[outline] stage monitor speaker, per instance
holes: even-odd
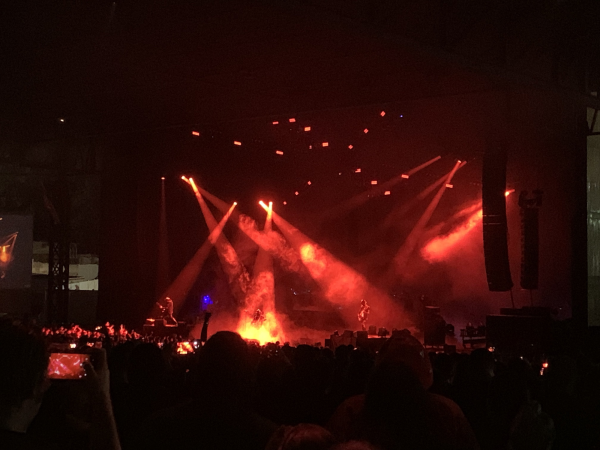
[[[377,327],[373,325],[370,325],[368,329],[368,335],[377,335]]]
[[[485,265],[489,291],[509,291],[513,286],[509,264],[507,235],[508,235],[506,211],[506,169],[507,159],[506,150],[499,145],[486,150],[483,159],[482,182],[483,233]]]

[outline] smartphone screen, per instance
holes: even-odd
[[[90,362],[90,354],[66,353],[51,353],[48,369],[48,377],[52,379],[77,380],[82,379],[85,375],[85,371],[83,365],[84,362]]]

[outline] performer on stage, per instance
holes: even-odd
[[[257,327],[260,327],[266,319],[266,318],[263,312],[259,309],[257,309],[254,313],[252,317],[252,321],[251,324]]]
[[[360,310],[358,314],[358,320],[361,324],[362,330],[366,332],[367,328],[366,322],[368,318],[368,316],[370,312],[370,307],[364,299],[361,299],[361,305]]]
[[[165,326],[176,327],[178,323],[173,314],[174,310],[173,300],[169,297],[166,297],[165,300],[166,306],[158,305],[161,309],[162,318],[164,322]]]

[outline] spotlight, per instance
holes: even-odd
[[[273,203],[271,200],[269,203],[269,209],[272,210]]]
[[[371,183],[371,185],[377,185],[378,183],[378,181],[376,180],[372,180]]]
[[[391,195],[391,191],[387,190],[389,191],[385,191],[384,194],[385,195],[387,196]]]
[[[297,191],[295,191],[295,195],[298,196],[299,194],[299,192]]]
[[[511,193],[515,192],[515,189],[509,189],[511,190],[506,190],[505,193],[505,197],[508,197]]]
[[[349,149],[353,149],[353,145],[349,145],[348,148]]]
[[[310,186],[312,184],[311,181],[309,181],[306,183]]]
[[[311,131],[311,127],[309,126],[305,127],[304,126],[304,131],[309,132],[307,131]]]
[[[58,120],[59,122],[64,123],[65,121],[65,119],[63,118],[59,118]]]
[[[260,204],[263,208],[267,208],[266,204],[261,200],[259,202],[259,206]]]
[[[357,168],[356,170],[355,168],[355,173],[361,173],[361,168]]]
[[[283,205],[287,205],[287,202],[285,201],[283,201]]]
[[[453,188],[453,184],[450,184],[448,183],[444,185],[446,186],[444,187],[449,188]]]
[[[275,154],[276,153],[278,155],[283,155],[284,153],[284,152],[280,150],[276,150]]]
[[[327,142],[323,142],[322,145],[324,147],[328,147],[329,145],[329,143]]]
[[[384,112],[386,111],[381,111],[380,114],[381,117],[384,117],[386,113]]]
[[[161,180],[164,181],[165,179],[164,175],[162,178],[161,176]]]
[[[233,141],[234,145],[240,146],[243,144],[239,141],[234,141],[234,143]]]
[[[403,174],[400,176],[404,179],[409,179],[410,176],[407,174]]]
[[[296,119],[295,118],[291,118],[290,117],[289,122],[292,123],[296,122]]]
[[[233,204],[235,207],[238,203],[237,202],[233,202]]]
[[[274,125],[278,125],[279,123],[279,121],[273,121],[272,124]]]
[[[200,132],[196,131],[192,131],[192,135],[195,136],[200,136]]]
[[[368,128],[366,128],[362,131],[366,134],[369,132]]]

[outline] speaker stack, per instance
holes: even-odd
[[[506,170],[507,158],[506,149],[500,145],[495,145],[486,151],[483,159],[482,182],[483,230],[485,265],[489,291],[509,291],[513,286],[510,270],[508,252],[508,235],[506,211]]]
[[[538,190],[533,191],[534,198],[528,198],[528,191],[521,192],[519,198],[519,204],[521,211],[521,280],[520,284],[523,289],[538,289],[539,257],[539,208],[542,203],[542,192]]]

